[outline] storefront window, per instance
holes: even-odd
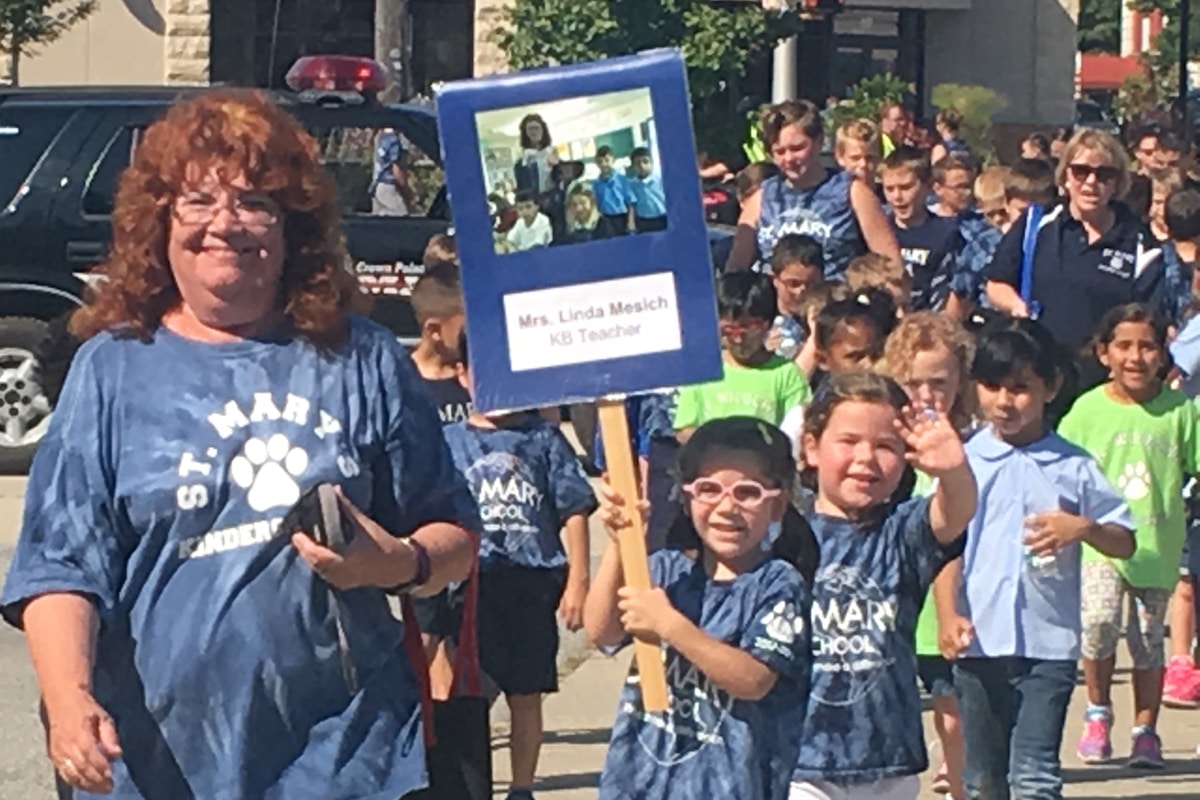
[[[884,36],[900,36],[900,12],[861,10],[848,10],[834,17],[834,31],[836,35],[867,36],[879,37]]]

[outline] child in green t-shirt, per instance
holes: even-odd
[[[1175,586],[1185,537],[1184,483],[1200,469],[1200,426],[1195,405],[1183,393],[1165,387],[1160,375],[1167,362],[1167,321],[1149,306],[1130,304],[1113,309],[1102,321],[1096,339],[1096,355],[1111,374],[1111,380],[1081,396],[1059,426],[1059,434],[1087,450],[1096,459],[1108,479],[1125,495],[1136,523],[1137,550],[1129,561],[1115,562],[1085,548],[1082,579],[1082,653],[1089,703],[1078,754],[1085,763],[1104,763],[1113,757],[1111,734],[1113,719],[1111,696],[1116,651],[1122,629],[1132,657],[1135,716],[1130,767],[1163,767],[1162,743],[1156,732],[1164,675],[1164,625],[1169,599]]]
[[[712,420],[736,416],[750,416],[777,426],[791,408],[808,402],[811,393],[807,379],[792,361],[772,354],[766,347],[766,341],[778,307],[777,296],[770,277],[747,271],[724,274],[718,281],[717,294],[724,372],[720,380],[685,387],[680,390],[673,423],[679,440],[684,443],[697,427]]]
[[[917,312],[902,319],[887,339],[880,368],[902,386],[915,407],[946,409],[950,420],[965,438],[973,427],[974,389],[969,378],[974,348],[973,340],[963,327],[948,316],[931,312]],[[935,792],[948,795],[955,800],[965,797],[963,782],[964,748],[958,704],[954,692],[952,664],[942,656],[939,636],[959,638],[970,629],[970,623],[958,613],[953,597],[961,574],[961,559],[956,559],[936,577],[918,619],[915,640],[919,680],[932,698],[934,726],[940,741],[943,759],[932,786]],[[914,495],[931,495],[936,485],[924,473],[918,472]]]

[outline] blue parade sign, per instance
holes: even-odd
[[[684,63],[677,50],[658,50],[634,56],[444,84],[436,96],[446,175],[462,271],[476,408],[487,412],[564,404],[718,379],[722,372],[711,259],[703,213]]]

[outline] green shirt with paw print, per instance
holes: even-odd
[[[1138,404],[1115,400],[1106,384],[1081,395],[1059,426],[1059,434],[1090,452],[1098,462],[1106,476],[1128,501],[1136,524],[1136,552],[1130,560],[1112,562],[1133,587],[1171,589],[1177,584],[1186,525],[1183,489],[1188,476],[1200,471],[1200,432],[1197,420],[1197,406],[1184,393],[1165,388],[1149,402]],[[1106,558],[1089,548],[1084,548],[1084,561]]]

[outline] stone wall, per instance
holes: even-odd
[[[493,32],[503,24],[503,14],[505,9],[512,5],[513,0],[476,0],[475,9],[474,75],[479,76],[503,72],[509,70],[505,54],[491,39]]]
[[[169,85],[207,84],[209,79],[211,26],[210,21],[210,0],[168,0],[167,5],[164,60],[165,68],[164,82]]]

